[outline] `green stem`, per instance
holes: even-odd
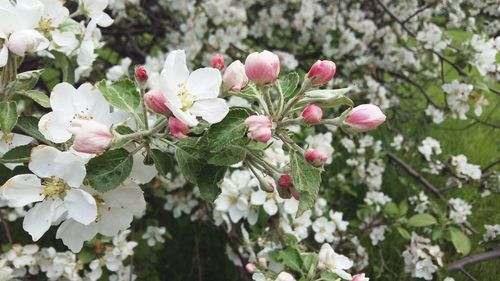
[[[151,129],[143,131],[141,131],[125,135],[118,136],[115,141],[118,142],[139,138],[152,135],[162,130],[168,122],[168,119],[164,119],[160,122],[157,125]]]
[[[311,80],[306,78],[302,84],[298,94],[288,102],[286,104],[284,108],[284,109],[279,117],[280,118],[281,118],[287,114],[293,107],[298,102],[302,99],[306,91],[310,89],[312,85],[312,81]]]
[[[144,98],[145,92],[143,87],[139,87],[140,91],[141,100],[142,112],[143,110],[144,126],[147,131],[149,128],[147,112],[147,109]]]

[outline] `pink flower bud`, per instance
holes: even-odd
[[[175,117],[171,116],[169,119],[168,125],[170,132],[172,136],[178,139],[182,139],[186,138],[190,128],[187,124],[185,124]]]
[[[223,70],[225,65],[224,63],[224,59],[222,55],[220,54],[216,54],[211,60],[211,67],[214,68],[221,70]]]
[[[255,271],[257,268],[255,264],[253,263],[247,263],[245,267],[247,271],[247,272],[251,273],[255,272]]]
[[[327,161],[328,157],[326,154],[318,150],[311,149],[306,152],[305,157],[306,161],[307,161],[312,165],[316,167],[320,167],[321,166]]]
[[[387,118],[377,105],[367,104],[362,104],[352,109],[348,115],[344,123],[349,126],[348,130],[354,132],[365,132],[376,128],[382,124]]]
[[[28,52],[33,52],[42,50],[46,48],[49,44],[48,40],[40,33],[38,31],[30,29],[25,29],[23,30],[17,31],[11,34],[7,43],[8,49],[13,53],[19,56],[24,56]]]
[[[135,75],[137,79],[137,81],[143,82],[147,80],[148,78],[148,74],[146,69],[142,66],[138,66],[135,71]]]
[[[284,271],[282,271],[277,277],[275,280],[276,281],[295,281],[295,278],[290,274]]]
[[[280,71],[280,64],[279,57],[271,52],[266,50],[260,53],[256,52],[251,54],[246,58],[245,65],[245,71],[248,78],[253,81],[257,84],[265,84],[273,82],[277,79]]]
[[[262,116],[254,115],[247,118],[244,122],[248,127],[248,137],[257,141],[266,142],[270,140],[272,135],[271,129],[273,125],[267,116]]]
[[[166,106],[166,99],[162,92],[158,89],[154,89],[149,91],[144,95],[144,101],[148,107],[152,110],[157,113],[162,114],[169,116],[171,115],[171,113],[170,109]]]
[[[304,118],[305,123],[309,124],[310,125],[316,125],[320,123],[322,119],[323,113],[322,109],[320,107],[313,104],[311,104],[306,107],[302,113],[302,117]]]
[[[282,188],[289,188],[293,185],[292,178],[290,175],[281,175],[278,181],[278,185]]]
[[[314,85],[322,85],[327,83],[331,80],[332,80],[336,72],[336,66],[334,62],[326,60],[320,61],[322,60],[318,60],[317,62],[312,65],[307,75],[308,78],[312,79],[313,86]]]
[[[359,273],[361,274],[357,274],[352,277],[352,281],[369,281],[369,278],[365,277],[365,274],[363,273]]]
[[[245,69],[244,65],[238,60],[231,63],[224,72],[222,79],[223,79],[223,84],[225,88],[235,91],[239,91],[243,88],[248,84],[248,77],[246,76]]]
[[[113,136],[110,132],[109,128],[105,125],[97,121],[93,120],[82,120],[76,119],[71,122],[71,128],[68,130],[75,135],[73,145],[73,149],[78,152],[86,153],[91,154],[99,154],[105,151],[109,146],[113,138]]]

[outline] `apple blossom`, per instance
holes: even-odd
[[[7,45],[10,51],[15,54],[19,56],[24,56],[28,52],[34,52],[42,50],[49,46],[49,42],[42,34],[35,30],[31,29],[27,29],[21,30],[15,32],[11,34],[8,40]]]
[[[230,111],[224,99],[218,98],[222,79],[219,71],[212,68],[203,68],[195,70],[190,74],[187,68],[186,61],[186,56],[184,50],[176,50],[169,53],[165,61],[161,76],[160,89],[165,94],[166,100],[166,104],[176,118],[191,127],[195,126],[199,123],[196,117],[200,117],[211,124],[220,122],[227,114]]]
[[[246,272],[252,273],[257,269],[256,265],[253,263],[247,263],[245,267],[245,269],[248,271]]]
[[[375,105],[369,104],[364,104],[354,107],[349,114],[344,122],[348,127],[347,129],[352,132],[365,132],[376,128],[382,124],[385,121],[386,117],[379,107]]]
[[[246,58],[245,63],[245,72],[248,78],[257,84],[267,84],[275,81],[279,75],[280,69],[280,62],[278,56],[269,51],[265,50],[266,51],[252,53]]]
[[[6,134],[1,131],[0,132],[0,159],[7,152],[13,148],[21,146],[30,144],[34,139],[28,136],[23,135],[15,133],[12,133]],[[14,163],[4,163],[3,165],[12,170],[13,169],[22,164]]]
[[[305,157],[306,161],[310,163],[312,165],[318,167],[322,166],[327,160],[328,159],[328,155],[319,150],[310,149],[306,152]]]
[[[159,114],[163,114],[169,116],[171,115],[171,110],[167,107],[166,102],[165,95],[158,89],[153,89],[149,91],[144,95],[144,101],[149,108],[155,112]]]
[[[293,178],[289,175],[281,175],[278,181],[278,185],[282,188],[288,188],[292,186],[293,186],[292,179]]]
[[[40,145],[32,150],[28,167],[34,174],[23,174],[14,176],[1,187],[0,197],[8,202],[9,206],[16,207],[26,206],[32,203],[36,203],[27,213],[24,219],[23,227],[32,237],[35,242],[49,229],[52,223],[64,218],[75,220],[84,225],[88,225],[96,219],[97,213],[96,200],[87,192],[80,188],[86,175],[85,161],[71,152],[63,152],[48,146]]]
[[[109,128],[105,125],[97,121],[91,120],[74,120],[71,124],[69,131],[73,133],[75,137],[73,144],[73,149],[78,152],[86,153],[91,154],[100,154],[106,150],[109,146],[113,138]]]
[[[137,81],[142,82],[147,81],[148,77],[148,74],[146,69],[142,66],[138,66],[135,70],[135,76],[137,80]]]
[[[327,83],[332,80],[336,72],[336,66],[334,62],[327,60],[317,60],[311,67],[308,73],[307,72],[307,77],[311,79],[314,86],[315,85],[322,85]]]
[[[311,104],[306,107],[302,113],[302,117],[304,118],[304,122],[307,124],[312,125],[316,125],[320,123],[322,119],[323,113],[322,109],[318,106],[313,104]]]
[[[290,274],[287,272],[284,271],[280,272],[275,280],[276,281],[295,281],[295,278]]]
[[[353,262],[347,257],[343,255],[337,254],[329,244],[325,243],[321,247],[319,254],[319,258],[317,266],[319,270],[329,270],[337,275],[341,278],[347,280],[351,280],[352,278],[350,274],[345,271],[353,266]]]
[[[70,131],[71,123],[77,120],[95,120],[107,126],[120,122],[126,118],[125,113],[116,112],[110,113],[110,106],[100,93],[89,83],[84,83],[77,89],[68,83],[64,82],[55,86],[52,91],[50,98],[51,107],[53,111],[42,116],[38,124],[38,128],[45,138],[55,143],[63,143],[69,140],[73,134]]]
[[[272,131],[271,133],[272,125],[271,120],[266,116],[259,115],[254,115],[247,118],[244,122],[248,127],[248,137],[261,142],[266,142],[270,140],[272,136]]]
[[[230,64],[224,72],[222,79],[223,79],[223,83],[224,87],[233,91],[239,91],[247,85],[249,80],[245,72],[245,67],[238,59]]]
[[[225,65],[224,63],[224,59],[222,55],[221,54],[217,54],[211,59],[211,63],[210,64],[212,68],[215,68],[219,70],[223,70]]]
[[[170,116],[172,117],[169,117],[168,125],[170,133],[176,138],[181,139],[182,139],[186,138],[188,133],[189,133],[189,126],[185,124],[174,116]]]

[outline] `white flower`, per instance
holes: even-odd
[[[320,218],[316,219],[312,225],[312,229],[313,229],[315,233],[314,237],[315,239],[318,243],[329,242],[333,242],[334,240],[334,235],[333,235],[336,229],[335,225],[332,221],[328,221],[327,218],[323,217],[318,217]]]
[[[332,210],[330,210],[329,215],[330,218],[333,222],[335,225],[337,231],[343,232],[347,230],[347,225],[348,227],[349,222],[343,220],[343,213],[341,212],[335,212]]]
[[[162,227],[148,226],[145,233],[143,234],[142,238],[146,240],[147,240],[147,244],[152,247],[158,243],[164,243],[165,241],[164,236],[166,232],[166,228]]]
[[[369,236],[371,240],[372,245],[377,246],[380,241],[384,241],[385,239],[385,232],[387,228],[387,226],[386,225],[382,225],[380,226],[374,227],[370,233]]]
[[[186,56],[184,50],[176,50],[169,53],[165,61],[160,80],[160,87],[166,98],[166,104],[175,116],[184,123],[190,126],[195,126],[199,123],[196,117],[200,117],[211,124],[220,122],[226,116],[229,111],[224,99],[218,98],[222,81],[220,73],[217,69],[211,68],[204,68],[198,69],[190,74],[186,64]]]
[[[221,185],[221,193],[215,201],[215,210],[223,212],[227,212],[232,222],[237,223],[240,219],[249,215],[250,211],[250,205],[249,200],[250,194],[254,188],[258,186],[258,180],[252,176],[249,171],[243,170],[235,170],[230,177],[225,178]]]
[[[104,193],[100,193],[90,188],[86,188],[96,199],[98,203],[97,218],[91,223],[87,225],[82,224],[72,219],[66,220],[59,226],[56,237],[62,240],[67,247],[74,252],[79,252],[83,245],[84,241],[90,240],[98,233],[107,236],[115,236],[119,231],[127,229],[130,225],[134,216],[139,217],[144,213],[146,205],[143,193],[138,185],[130,181],[126,182],[113,190]]]
[[[321,247],[318,257],[319,257],[318,264],[317,266],[319,270],[328,270],[336,274],[341,278],[347,280],[351,280],[351,275],[344,270],[346,270],[352,267],[353,263],[349,258],[343,255],[337,254],[329,244],[325,243]]]
[[[422,144],[418,147],[418,151],[424,156],[427,161],[431,161],[431,157],[434,153],[434,155],[438,155],[442,153],[441,146],[440,148],[440,143],[436,140],[430,137],[426,137],[422,142]]]
[[[479,165],[470,164],[467,162],[467,158],[466,156],[461,154],[462,155],[453,156],[451,160],[451,164],[455,167],[456,172],[458,176],[459,177],[463,179],[469,179],[478,180],[482,177],[481,176],[482,173]]]
[[[28,167],[36,175],[24,174],[15,176],[6,182],[1,189],[1,197],[8,201],[9,206],[18,207],[37,202],[27,213],[24,219],[23,227],[32,237],[35,242],[50,228],[51,224],[59,219],[66,213],[67,217],[86,225],[94,221],[97,215],[96,201],[89,193],[80,188],[86,173],[84,162],[81,158],[70,152],[61,152],[54,148],[42,145],[32,149],[31,160]]]
[[[67,83],[63,82],[55,86],[52,91],[50,98],[51,107],[53,111],[42,116],[38,125],[40,131],[47,139],[56,143],[62,143],[68,141],[72,135],[68,129],[71,128],[71,124],[72,120],[95,120],[109,127],[115,122],[120,121],[119,113],[110,113],[110,106],[99,91],[95,90],[91,84],[87,83],[82,84],[78,89]]]
[[[497,225],[484,225],[486,231],[483,236],[483,240],[486,241],[488,241],[496,239],[496,237],[500,235],[500,224],[495,224]]]
[[[36,260],[34,254],[38,252],[39,248],[37,245],[30,245],[22,246],[16,243],[6,254],[6,259],[11,262],[13,266],[17,269],[22,268],[26,266],[32,266],[36,264]]]
[[[106,74],[106,78],[111,81],[115,81],[125,76],[128,76],[128,71],[130,66],[132,62],[130,58],[126,57],[121,60],[119,65],[116,65],[110,68]]]
[[[263,206],[264,211],[269,215],[271,216],[277,214],[278,210],[277,200],[281,199],[276,191],[271,192],[269,193],[259,189],[251,194],[251,203],[252,205]]]
[[[110,26],[113,22],[113,20],[110,16],[103,12],[108,5],[109,0],[80,0],[80,5],[79,7],[82,12],[86,14],[100,26],[102,27],[106,27]]]
[[[463,200],[459,198],[453,198],[449,200],[449,204],[451,205],[449,216],[454,222],[458,224],[467,222],[466,221],[468,216],[472,214],[472,206]]]
[[[416,39],[424,43],[424,48],[428,49],[432,49],[438,52],[442,50],[447,47],[450,42],[449,40],[442,40],[442,32],[439,27],[432,23],[430,24],[425,24],[423,30],[417,33]]]

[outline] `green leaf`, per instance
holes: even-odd
[[[150,154],[154,162],[155,166],[157,170],[160,175],[164,176],[168,173],[173,169],[173,160],[171,155],[158,149],[152,149]]]
[[[17,127],[30,136],[44,143],[51,143],[39,132],[38,127],[39,119],[36,118],[31,116],[22,116],[18,118]]]
[[[23,91],[31,90],[36,84],[44,71],[45,70],[42,69],[38,70],[28,71],[17,74],[16,79],[16,80],[12,82],[12,84],[8,86],[10,91],[16,92],[20,90],[25,90]]]
[[[214,201],[220,193],[219,183],[223,180],[227,167],[223,167],[211,165],[208,165],[204,167],[197,180],[200,193],[202,199],[210,201]]]
[[[409,240],[411,239],[411,236],[407,230],[401,227],[397,227],[397,230],[398,232],[404,239]]]
[[[471,244],[469,238],[460,230],[456,228],[450,227],[449,229],[451,240],[454,246],[458,253],[460,253],[464,255],[466,255],[470,252],[471,248]]]
[[[223,149],[219,151],[208,159],[208,163],[219,166],[229,166],[240,162],[244,160],[246,156],[246,150],[242,147],[235,145],[228,145]]]
[[[177,143],[177,148],[175,152],[175,159],[183,175],[191,182],[197,184],[198,175],[200,174],[201,170],[205,165],[200,154],[197,150],[196,143],[196,139],[187,139]]]
[[[26,91],[19,91],[16,93],[22,95],[31,99],[41,106],[45,108],[50,108],[50,102],[49,98],[43,91],[37,90],[30,90]]]
[[[19,146],[12,149],[6,152],[1,159],[5,161],[7,161],[11,163],[19,163],[28,162],[29,160],[32,148],[30,145],[22,145],[24,146]]]
[[[299,201],[299,207],[297,213],[297,217],[301,215],[306,211],[310,209],[314,204],[317,198],[321,181],[321,174],[320,170],[310,165],[299,152],[291,151],[290,156],[290,162],[293,184],[296,189],[302,194]]]
[[[134,83],[130,79],[114,81],[109,87],[104,80],[98,83],[97,87],[102,92],[103,96],[109,103],[115,107],[128,112],[134,112],[140,104],[140,94]]]
[[[399,214],[398,206],[394,203],[392,202],[388,202],[390,203],[386,203],[383,207],[383,210],[386,215],[390,217],[397,217]]]
[[[314,90],[306,92],[304,102],[309,103],[316,103],[320,104],[322,108],[331,108],[336,107],[340,105],[347,105],[352,107],[354,105],[353,101],[344,95],[352,89],[348,87],[348,88],[335,89],[331,90]]]
[[[221,150],[229,144],[234,142],[244,137],[247,128],[243,121],[249,116],[248,110],[237,108],[239,109],[231,109],[225,118],[219,123],[212,125],[208,131],[207,138],[209,147],[212,152],[216,152]]]
[[[0,129],[5,133],[10,133],[16,124],[18,118],[17,109],[17,103],[14,101],[3,101],[5,102],[0,102]]]
[[[278,252],[277,256],[278,262],[280,262],[287,267],[297,272],[302,272],[303,262],[302,264],[302,259],[298,250],[290,247]]]
[[[285,76],[279,79],[277,85],[283,94],[284,98],[287,100],[293,97],[297,93],[296,90],[298,86],[300,80],[299,76],[296,72],[292,72],[290,73],[289,73]]]
[[[318,255],[315,253],[308,253],[306,254],[302,254],[303,268],[304,268],[306,273],[307,273],[307,277],[311,278],[312,277],[315,275],[318,261]]]
[[[117,149],[108,151],[90,160],[87,166],[87,179],[90,185],[96,190],[100,192],[104,192],[112,190],[119,186],[130,174],[132,168],[133,162],[132,158],[127,150],[123,149]]]
[[[435,224],[437,223],[437,221],[432,215],[428,214],[416,214],[409,219],[408,222],[409,225],[415,227],[423,227]]]

